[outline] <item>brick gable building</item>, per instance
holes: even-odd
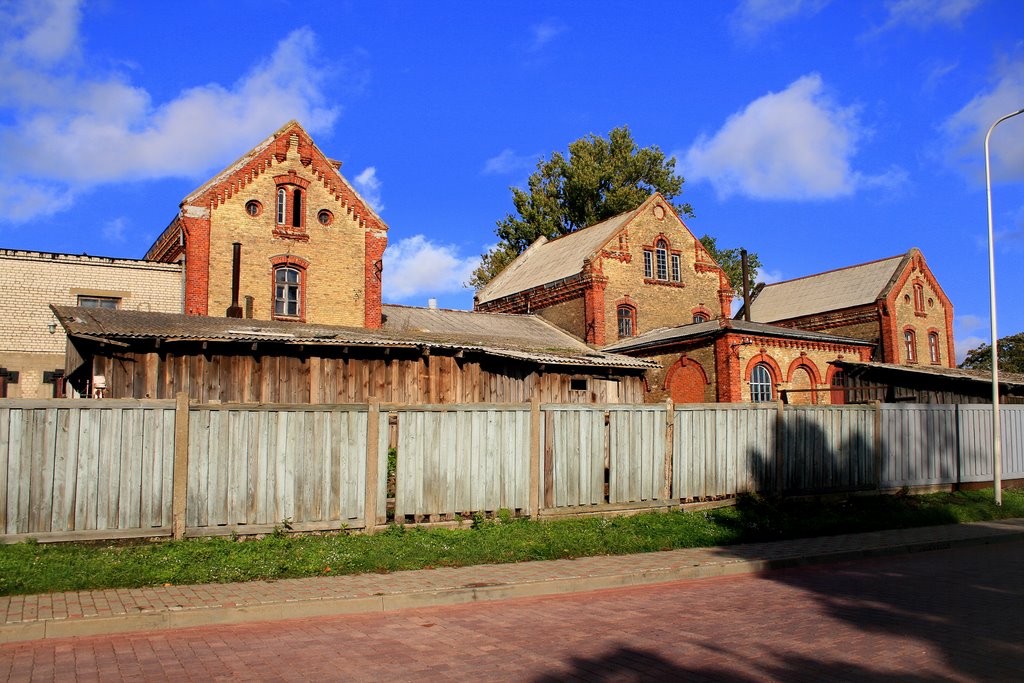
[[[751,303],[751,320],[759,322],[868,340],[876,344],[873,360],[893,364],[956,367],[952,325],[953,307],[918,249],[914,247],[905,254],[764,286]]]
[[[695,320],[707,320],[729,316],[734,293],[725,274],[661,195],[656,192],[637,208],[552,241],[541,237],[475,295],[474,310],[507,313],[535,313],[597,347],[652,330]]]
[[[381,327],[382,256],[387,242],[387,225],[340,173],[340,163],[327,158],[298,123],[292,120],[183,200],[177,215],[148,251],[145,259],[166,262],[184,261],[184,310],[185,314],[221,316],[236,303],[247,317],[374,328]],[[233,246],[237,242],[241,249],[238,301],[232,302]]]

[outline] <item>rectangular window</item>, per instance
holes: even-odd
[[[570,378],[570,391],[588,391],[588,380],[585,378]]]
[[[656,252],[657,257],[656,261],[657,271],[657,279],[662,280],[667,280],[668,278],[667,253],[665,249],[658,248]]]
[[[648,279],[653,279],[653,253],[649,250],[644,250],[644,277]]]
[[[90,296],[78,295],[78,306],[85,307],[89,307],[115,309],[119,309],[121,299],[117,297]]]
[[[677,254],[671,254],[671,269],[672,281],[678,282],[681,280],[680,271],[680,256]]]

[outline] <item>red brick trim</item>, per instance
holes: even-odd
[[[749,383],[752,371],[755,366],[761,363],[765,364],[769,369],[773,383],[778,384],[782,382],[784,376],[780,367],[776,361],[769,355],[762,351],[748,361],[743,376],[744,383]]]
[[[821,376],[815,364],[810,359],[805,356],[800,356],[793,361],[787,370],[786,382],[792,384],[795,371],[802,367],[808,372],[811,382],[811,404],[818,404],[818,385],[822,384]]]
[[[367,229],[364,238],[365,247],[364,256],[364,327],[371,329],[379,329],[382,324],[382,302],[383,256],[387,243],[387,232]]]
[[[208,315],[209,295],[210,221],[209,217],[198,218],[181,216],[180,220],[185,237],[185,293],[184,310],[187,315]]]
[[[298,322],[306,322],[308,317],[306,298],[309,281],[308,271],[309,263],[306,259],[293,255],[286,254],[273,256],[269,259],[271,263],[271,292],[270,307],[271,319]],[[299,294],[299,316],[285,316],[276,314],[276,271],[282,267],[290,267],[300,271]]]
[[[913,356],[908,355],[905,359],[905,363],[918,363],[920,359],[917,347],[918,345],[918,338],[916,329],[910,325],[906,325],[902,328],[900,340],[902,353],[906,354],[907,350],[906,335],[907,331],[911,333],[913,342],[910,347],[913,352]]]
[[[742,339],[736,335],[726,334],[717,338],[714,343],[715,357],[716,385],[717,401],[725,403],[742,402],[742,388],[739,373],[739,360],[737,354],[733,351],[732,344]]]
[[[692,308],[690,312],[691,314],[691,321],[694,316],[699,314],[704,315],[707,321],[714,319],[714,315],[712,313],[710,309],[703,305],[699,305]]]
[[[684,366],[696,367],[699,370],[705,385],[710,385],[710,381],[702,365],[698,362],[691,359],[684,353],[680,357],[669,369],[666,375],[662,388],[663,390],[668,391],[670,386],[673,375]]]
[[[606,344],[605,322],[605,302],[604,291],[608,279],[594,277],[584,291],[585,342],[597,346],[602,346]]]

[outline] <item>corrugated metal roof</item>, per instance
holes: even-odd
[[[648,202],[644,201],[641,207],[615,216],[604,221],[550,241],[542,237],[529,248],[477,293],[477,300],[482,303],[574,276],[582,271],[585,259],[590,257],[635,215]]]
[[[628,340],[623,340],[604,347],[607,352],[618,353],[658,346],[677,341],[682,341],[714,336],[727,332],[827,343],[861,346],[872,346],[873,344],[864,340],[799,329],[738,320],[712,320],[669,328],[660,328]]]
[[[652,366],[645,361],[594,350],[535,316],[506,315],[393,306],[382,307],[388,321],[381,330],[276,321],[211,317],[93,308],[50,306],[69,336],[113,340],[146,339],[239,342],[269,342],[287,344],[382,347],[429,348],[475,351],[492,355],[546,364],[601,367],[644,368]]]
[[[915,366],[887,363],[843,360],[841,361],[832,361],[835,365],[852,368],[876,369],[904,373],[933,376],[954,379],[959,379],[990,384],[992,376],[991,371],[929,366]],[[1024,374],[999,372],[999,380],[1001,384],[1024,387]]]
[[[876,261],[821,273],[765,286],[751,304],[751,319],[756,322],[769,323],[872,303],[882,294],[906,256],[905,254]]]

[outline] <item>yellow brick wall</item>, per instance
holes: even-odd
[[[703,305],[710,311],[712,319],[720,317],[721,309],[719,301],[719,277],[717,272],[697,272],[695,268],[695,238],[670,210],[656,213],[657,205],[652,203],[644,213],[632,220],[626,230],[628,239],[627,247],[631,259],[629,263],[608,257],[601,259],[601,268],[608,281],[605,291],[605,338],[608,344],[618,339],[617,305],[627,295],[637,303],[637,335],[662,327],[671,327],[692,322],[692,308]],[[670,251],[680,250],[680,274],[683,287],[644,283],[644,246],[653,246],[658,234],[664,234],[669,243]],[[618,249],[618,242],[614,239],[611,248]],[[668,264],[671,275],[671,259]]]
[[[645,398],[646,402],[660,403],[666,401],[670,395],[669,391],[665,388],[666,377],[670,368],[682,357],[681,351],[649,357],[645,359],[658,362],[662,367],[656,369],[648,370],[645,376],[647,381],[648,392]],[[686,357],[700,364],[709,382],[704,388],[704,402],[712,403],[717,401],[716,372],[713,343],[706,346],[687,350]]]
[[[539,310],[537,314],[562,329],[582,339],[585,335],[585,320],[584,299],[581,297],[571,300],[552,305]]]
[[[772,397],[778,399],[780,390],[798,388],[797,383],[787,381],[790,365],[803,354],[817,369],[821,383],[815,383],[810,387],[818,390],[814,399],[817,404],[831,404],[830,391],[827,382],[828,362],[837,359],[841,356],[847,360],[858,360],[858,356],[852,349],[845,352],[810,349],[799,341],[791,340],[775,340],[763,338],[756,338],[753,344],[736,347],[739,357],[739,369],[742,381],[742,401],[750,402],[750,384],[745,378],[747,366],[753,358],[760,357],[762,353],[775,361],[781,371],[781,377],[773,376],[775,384]],[[790,394],[790,403],[811,403],[811,397]]]
[[[231,301],[232,242],[242,243],[239,302],[244,308],[246,295],[254,297],[253,318],[270,320],[273,310],[272,257],[286,255],[298,256],[310,263],[306,272],[304,317],[306,322],[363,327],[364,322],[365,256],[364,231],[353,217],[300,160],[293,143],[284,162],[273,161],[272,167],[211,212],[209,300],[209,316],[223,316]],[[291,172],[310,182],[304,193],[305,229],[308,242],[273,236],[276,225],[276,185],[273,177]],[[263,204],[262,214],[253,218],[245,211],[245,204],[253,198]],[[333,223],[325,227],[318,222],[317,215],[322,208],[334,213]]]
[[[182,286],[180,265],[100,257],[0,249],[0,262],[10,282],[17,283],[16,287],[0,288],[0,308],[4,313],[0,318],[0,367],[21,372],[18,384],[8,385],[8,397],[38,398],[51,396],[51,385],[41,385],[42,371],[63,368],[66,337],[58,324],[54,334],[49,333],[47,325],[56,321],[49,307],[50,303],[68,306],[78,305],[78,295],[100,295],[121,297],[121,309],[174,313],[182,313],[181,296]]]
[[[948,339],[946,325],[946,312],[941,299],[915,266],[910,276],[897,294],[895,300],[895,314],[897,325],[897,348],[898,358],[892,361],[904,364],[908,362],[904,337],[904,329],[909,326],[915,331],[917,362],[922,365],[931,365],[928,341],[928,330],[933,329],[938,331],[939,339],[939,360],[936,365],[947,367],[952,366],[948,357]],[[924,315],[915,312],[913,297],[915,282],[923,285],[925,304]]]

